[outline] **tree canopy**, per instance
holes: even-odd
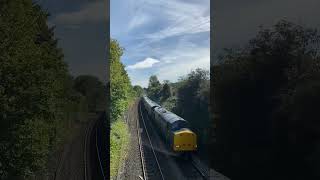
[[[172,94],[170,85],[168,84],[170,83],[165,83],[162,88],[161,93],[161,98],[162,96],[161,101],[163,101],[171,97]]]
[[[132,87],[134,88],[133,89],[135,92],[137,97],[141,96],[144,92],[143,88],[141,86],[137,85],[136,85]]]
[[[209,94],[210,90],[209,83],[209,71],[201,69],[197,69],[192,71],[186,76],[180,79],[181,83],[177,91],[177,104],[175,110],[177,114],[185,118],[190,124],[190,125],[199,137],[199,148],[203,148],[207,142],[209,129],[208,130],[209,120]]]
[[[285,21],[280,21],[270,29],[262,28],[254,38],[243,49],[228,49],[221,57],[222,63],[213,67],[212,90],[214,106],[213,116],[217,117],[214,122],[216,126],[217,143],[211,147],[218,150],[212,160],[213,164],[232,178],[238,179],[259,177],[259,179],[272,179],[280,177],[287,179],[305,178],[310,179],[320,178],[320,174],[316,171],[320,166],[319,156],[320,150],[314,147],[320,140],[320,133],[314,129],[319,129],[318,114],[316,107],[320,107],[320,94],[319,41],[320,37],[316,30],[307,28]],[[261,177],[261,173],[269,175]]]
[[[151,77],[150,75],[149,82],[147,90],[148,96],[152,99],[159,102],[161,87],[162,89],[161,84],[156,75],[152,75]]]
[[[42,10],[40,6],[35,3],[31,0],[5,0],[0,2],[0,113],[0,179],[31,179],[40,174],[47,174],[49,170],[47,168],[48,162],[63,140],[66,139],[68,128],[72,128],[73,123],[86,118],[89,101],[90,106],[94,104],[92,97],[88,97],[87,90],[82,83],[83,77],[78,77],[75,83],[73,77],[68,72],[67,64],[64,62],[62,49],[58,48],[58,42],[54,35],[54,28],[48,28],[47,23],[48,13]],[[77,86],[74,90],[74,82]],[[95,81],[95,87],[98,83]]]
[[[57,41],[54,37],[53,28],[48,28],[46,22],[48,14],[30,0],[12,0],[8,1],[1,1],[0,12],[0,86],[0,115],[1,119],[0,136],[0,179],[10,179],[18,177],[28,178],[36,171],[44,170],[50,149],[56,140],[56,131],[61,120],[63,109],[66,104],[65,98],[67,98],[67,82],[69,77],[61,49],[57,47]]]
[[[88,101],[89,111],[104,110],[106,106],[107,97],[106,96],[106,86],[96,77],[88,75],[82,75],[75,78],[74,83],[74,89],[81,93],[84,97],[85,96]]]
[[[111,113],[111,121],[115,121],[118,120],[126,109],[128,105],[130,97],[132,97],[133,93],[133,92],[130,80],[124,66],[121,61],[121,57],[124,49],[120,47],[119,43],[116,40],[112,39],[110,43],[110,54],[109,58],[110,62],[110,87],[111,101],[110,105]]]

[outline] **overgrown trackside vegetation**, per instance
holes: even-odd
[[[132,98],[134,94],[134,92],[128,75],[120,59],[123,54],[123,48],[120,47],[119,43],[115,40],[111,40],[110,45],[110,58],[109,56],[110,64],[110,75],[111,103],[110,107],[111,111],[111,122],[113,122],[120,119],[126,109],[127,109],[129,102]]]
[[[125,156],[127,149],[128,151],[129,139],[129,133],[128,126],[123,122],[125,121],[117,121],[113,123],[112,122],[111,128],[112,130],[110,136],[110,175],[111,177],[115,177],[117,175],[118,169],[123,161],[125,160]]]
[[[49,28],[46,24],[48,13],[41,10],[40,6],[34,3],[30,0],[5,0],[0,2],[0,179],[30,179],[36,175],[46,173],[48,160],[66,137],[69,130],[75,122],[84,120],[94,98],[86,96],[73,85],[78,83],[70,75],[66,64],[63,60],[63,51],[57,47],[57,41],[54,36],[53,28]]]
[[[320,106],[320,77],[319,44],[320,36],[316,30],[307,28],[285,21],[280,21],[270,29],[261,29],[255,38],[251,40],[247,46],[239,50],[229,49],[221,56],[222,62],[212,68],[212,100],[215,104],[213,114],[216,127],[217,142],[212,144],[212,163],[214,167],[220,170],[232,179],[319,179],[320,157],[320,124],[318,111]]]
[[[125,158],[126,154],[125,155],[129,142],[129,132],[127,126],[122,118],[125,112],[128,108],[130,103],[134,100],[134,97],[141,93],[142,89],[137,86],[133,88],[130,81],[129,77],[121,61],[121,57],[123,53],[123,49],[122,49],[117,41],[112,39],[110,43],[110,54],[109,58],[110,64],[110,87],[111,91],[110,114],[111,119],[110,156],[110,179],[114,178],[117,174],[118,169],[123,162]]]

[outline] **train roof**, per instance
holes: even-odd
[[[152,107],[158,106],[159,107],[161,106],[150,99],[146,96],[144,95],[143,97],[148,104]]]
[[[171,124],[177,121],[187,121],[185,120],[179,116],[169,111],[164,108],[160,107],[156,107],[158,108],[155,108],[155,111],[159,113],[163,118],[165,120]]]

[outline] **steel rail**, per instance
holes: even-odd
[[[106,179],[103,169],[100,157],[100,153],[98,152],[100,152],[98,148],[98,139],[97,141],[98,137],[97,139],[98,135],[97,136],[98,132],[97,134],[98,128],[96,128],[96,147],[98,159],[100,168],[103,178],[103,180],[107,180]]]
[[[89,125],[86,129],[85,139],[84,144],[84,180],[87,180],[87,139],[90,126],[90,122],[89,121]]]
[[[202,177],[203,179],[207,180],[208,179],[204,172],[203,173],[199,167],[198,167],[193,159],[193,156],[191,156],[190,160],[191,158],[191,163],[198,172]]]
[[[141,103],[140,105],[140,114],[142,118],[142,120],[145,130],[147,136],[151,146],[151,149],[155,158],[159,171],[161,175],[161,179],[164,180],[165,180],[161,169],[160,165],[158,161],[158,159],[154,150],[154,148],[152,144],[151,140],[149,136],[149,134],[147,130],[143,116],[141,109]]]
[[[141,137],[140,130],[139,119],[137,119],[136,122],[137,126],[136,124],[137,127],[138,141],[141,160],[143,175],[143,180],[147,180],[146,170],[144,160],[143,149],[142,151],[143,146],[142,148]]]

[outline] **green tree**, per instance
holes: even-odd
[[[255,37],[243,48],[238,50],[230,49],[221,56],[222,63],[213,67],[212,89],[214,106],[213,111],[218,118],[215,118],[217,142],[211,146],[216,150],[212,160],[215,167],[221,170],[233,179],[254,179],[258,177],[262,179],[297,179],[301,178],[312,179],[318,179],[320,175],[318,170],[320,166],[319,156],[320,152],[316,146],[320,141],[320,133],[314,129],[319,129],[318,114],[316,107],[320,107],[320,74],[318,48],[320,37],[316,30],[307,28],[285,21],[280,21],[270,29],[261,29]],[[269,174],[261,178],[260,174]]]
[[[180,83],[179,87],[177,91],[177,100],[175,109],[174,109],[176,113],[186,119],[190,124],[190,125],[199,137],[198,141],[199,141],[199,149],[205,149],[206,144],[208,140],[209,132],[208,126],[209,122],[209,93],[210,89],[209,84],[209,71],[201,69],[196,69],[188,74],[186,77],[180,79]]]
[[[171,92],[171,88],[169,84],[167,83],[165,83],[162,88],[161,93],[161,101],[165,101],[167,99],[171,97],[172,93]]]
[[[89,111],[93,111],[104,110],[106,106],[107,97],[106,96],[106,88],[100,80],[96,77],[88,75],[82,75],[77,77],[74,81],[74,89],[81,93],[82,95],[86,97],[88,104]]]
[[[142,95],[144,91],[142,87],[138,85],[136,85],[134,86],[133,87],[134,92],[135,90],[136,96],[138,96],[138,97]]]
[[[161,85],[161,84],[158,79],[156,75],[152,75],[151,77],[150,75],[148,87],[147,93],[148,91],[148,96],[152,99],[156,101],[158,101],[160,97]]]
[[[1,1],[0,10],[0,109],[0,116],[1,120],[0,135],[0,179],[18,179],[16,178],[28,179],[33,176],[36,172],[44,172],[49,153],[53,151],[56,143],[59,139],[60,128],[65,119],[65,107],[67,106],[68,92],[67,84],[69,77],[66,64],[63,60],[63,54],[61,49],[57,47],[57,41],[54,37],[53,28],[48,28],[46,21],[49,13],[42,11],[39,5],[35,4],[30,0],[12,0],[8,1]]]
[[[127,108],[130,97],[132,94],[132,88],[130,80],[128,75],[123,64],[121,63],[121,59],[120,59],[123,54],[123,48],[121,48],[119,44],[116,40],[112,39],[110,43],[110,54],[109,58],[110,62],[110,76],[111,102],[110,106],[111,112],[111,122],[118,120],[126,109]]]

